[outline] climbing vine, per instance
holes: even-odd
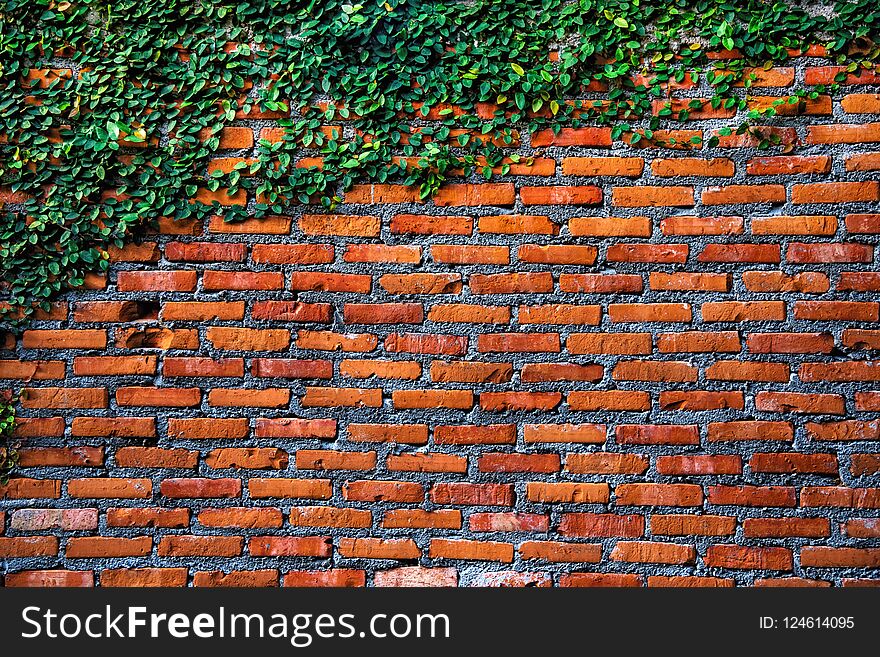
[[[63,288],[83,285],[90,273],[107,270],[108,248],[122,246],[131,232],[163,217],[182,219],[218,214],[218,198],[250,197],[252,203],[222,207],[227,220],[284,212],[291,203],[317,202],[332,208],[346,189],[359,180],[417,185],[423,197],[432,195],[454,171],[486,178],[505,174],[526,156],[515,153],[520,134],[596,124],[613,126],[614,139],[661,141],[660,127],[683,122],[707,107],[737,111],[739,132],[753,131],[762,148],[779,145],[751,123],[772,121],[780,104],[801,104],[833,89],[846,75],[876,66],[880,8],[875,0],[830,0],[804,3],[763,0],[409,0],[1,0],[0,5],[0,193],[5,206],[0,213],[0,253],[6,322],[25,317]],[[819,44],[843,67],[832,85],[800,89],[769,107],[750,107],[749,90],[761,70],[785,62],[794,52]],[[224,128],[233,122],[265,120],[282,129],[262,139],[238,162],[222,168],[211,164]],[[668,90],[689,80],[708,91],[705,97],[673,103]],[[704,146],[696,140],[672,147]],[[729,50],[724,60],[711,56]]]
[[[0,394],[0,485],[7,483],[12,472],[18,464],[19,458],[17,446],[13,441],[13,433],[15,425],[15,410],[11,393],[4,392]]]

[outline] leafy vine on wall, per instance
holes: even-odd
[[[512,149],[518,133],[591,124],[611,125],[614,139],[660,141],[660,126],[681,122],[705,106],[737,110],[744,121],[727,132],[757,130],[749,122],[773,120],[779,103],[799,104],[830,90],[822,86],[799,89],[772,106],[749,110],[748,89],[761,72],[818,43],[843,66],[830,91],[848,74],[876,66],[880,8],[874,0],[828,0],[826,4],[747,0],[474,0],[466,3],[431,0],[368,0],[358,3],[335,0],[4,0],[0,6],[0,154],[2,292],[7,326],[21,321],[61,290],[82,285],[88,274],[107,270],[109,247],[122,246],[132,231],[164,217],[182,219],[218,213],[216,197],[249,194],[253,203],[222,208],[226,220],[281,213],[292,203],[316,202],[332,208],[353,183],[363,181],[415,184],[428,197],[455,171],[492,178],[494,169],[504,176],[521,158]],[[208,170],[225,125],[245,118],[270,118],[282,129],[276,139],[261,139],[245,160],[227,169]],[[711,88],[711,97],[672,104],[667,89],[687,78]],[[761,148],[777,147],[774,136],[756,132]]]

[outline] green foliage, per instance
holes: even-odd
[[[87,274],[107,270],[107,248],[122,245],[129,233],[162,217],[202,217],[219,209],[191,201],[199,189],[249,190],[259,203],[222,210],[226,220],[283,212],[290,203],[314,201],[333,207],[343,191],[359,180],[419,185],[423,196],[432,195],[454,170],[491,176],[495,168],[506,174],[515,133],[589,123],[614,125],[613,137],[656,141],[659,126],[687,120],[700,101],[652,114],[652,102],[664,102],[668,82],[682,82],[690,71],[714,90],[708,105],[743,110],[752,78],[745,68],[785,62],[791,50],[822,42],[850,70],[875,66],[880,9],[875,0],[828,0],[831,20],[806,5],[778,0],[477,0],[467,3],[426,0],[172,0],[3,0],[0,4],[0,115],[6,139],[0,145],[0,176],[14,197],[0,218],[0,253],[3,281],[13,313],[27,314],[66,287],[82,285]],[[283,140],[258,142],[254,158],[229,172],[207,171],[222,128],[255,108],[282,116]],[[73,66],[72,79],[28,76],[28,70]],[[738,130],[751,132],[750,120],[773,118],[773,107],[751,113]],[[718,61],[706,55],[721,49],[737,49],[738,59]],[[794,103],[827,90],[819,87],[796,93]],[[305,155],[322,157],[322,167],[301,164]],[[331,124],[345,128],[327,136],[321,128]],[[772,138],[757,134],[762,147],[773,146]]]
[[[0,396],[0,484],[6,484],[10,475],[19,462],[17,447],[12,438],[15,425],[15,410],[11,394],[5,393]]]

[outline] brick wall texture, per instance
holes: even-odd
[[[609,127],[590,127],[524,135],[515,149],[526,157],[505,176],[454,181],[425,203],[412,188],[359,184],[331,214],[305,205],[263,220],[162,223],[160,230],[115,253],[109,274],[68,295],[16,337],[6,336],[0,367],[3,386],[20,393],[21,468],[1,491],[0,550],[7,585],[334,586],[444,585],[847,586],[880,583],[880,384],[877,244],[880,231],[880,76],[866,74],[774,121],[773,132],[797,149],[760,151],[750,135],[722,137],[718,147],[681,148],[681,143],[740,122],[729,110],[695,112],[692,121],[667,125],[680,147],[612,144]],[[829,82],[837,69],[815,57],[798,57],[788,67],[760,73],[753,104],[786,94],[786,86]],[[252,155],[256,138],[273,134],[273,121],[255,115],[238,120],[221,135],[221,165]],[[702,89],[679,85],[675,97],[700,96]],[[255,201],[219,194],[223,205]]]

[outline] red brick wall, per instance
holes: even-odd
[[[511,176],[451,183],[431,202],[420,203],[414,190],[385,185],[358,185],[332,215],[300,205],[286,215],[240,223],[164,223],[161,231],[116,253],[110,274],[59,302],[18,337],[5,339],[0,375],[20,398],[21,468],[1,493],[0,548],[7,585],[392,585],[401,583],[584,585],[876,585],[880,563],[880,412],[877,243],[880,106],[879,88],[860,79],[776,122],[774,130],[795,153],[758,152],[751,137],[723,137],[718,149],[613,146],[607,127],[523,136],[519,151],[535,159],[513,167]],[[763,85],[828,81],[820,60],[800,58],[751,92],[777,98],[786,90]],[[222,134],[223,158],[247,158],[268,121],[243,119]],[[708,112],[673,130],[680,143],[739,121]]]

